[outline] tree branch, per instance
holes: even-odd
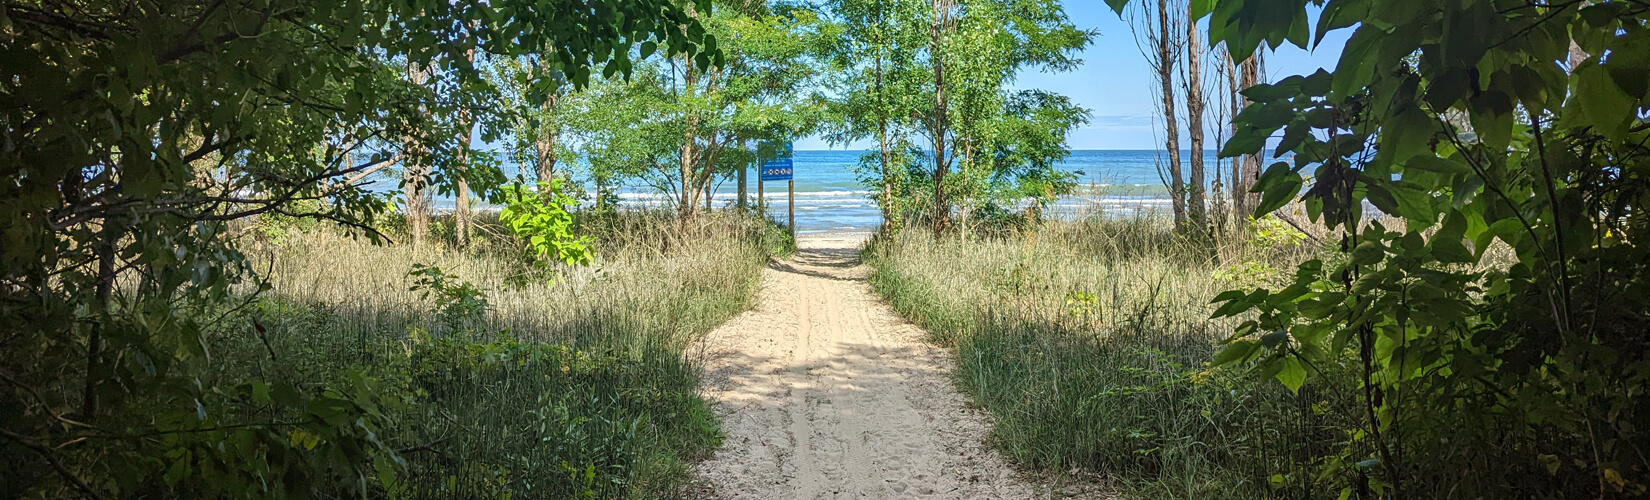
[[[38,454],[64,478],[68,480],[87,496],[96,499],[105,498],[56,459],[51,448],[31,442],[24,437],[5,429],[0,429],[0,437],[4,437]]]

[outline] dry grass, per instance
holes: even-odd
[[[596,261],[590,267],[558,268],[554,276],[543,275],[497,244],[479,243],[487,251],[459,252],[441,244],[375,246],[334,231],[311,231],[290,236],[273,252],[272,293],[285,299],[368,313],[405,315],[408,322],[432,322],[432,302],[409,288],[413,281],[407,274],[414,264],[433,265],[482,289],[492,307],[487,319],[490,329],[508,329],[531,341],[579,341],[580,322],[614,311],[635,311],[633,327],[643,330],[673,332],[662,340],[676,346],[712,325],[681,322],[683,318],[656,312],[668,299],[704,299],[714,296],[720,307],[741,309],[754,291],[754,280],[768,252],[755,237],[761,229],[746,220],[724,215],[704,217],[690,234],[681,234],[674,221],[655,214],[643,213],[607,218],[601,228],[586,228],[584,234],[595,233]]]
[[[660,213],[623,213],[583,219],[578,233],[594,236],[597,256],[591,267],[544,269],[532,267],[496,226],[482,225],[482,237],[466,252],[442,244],[377,246],[331,229],[278,231],[280,238],[249,244],[259,268],[268,270],[270,289],[213,337],[224,377],[251,375],[317,387],[347,383],[347,373],[364,373],[379,381],[393,425],[382,436],[397,447],[427,449],[407,456],[410,469],[381,493],[400,498],[466,498],[654,497],[671,494],[686,479],[686,462],[713,450],[721,437],[716,419],[698,393],[698,371],[683,353],[692,340],[750,306],[764,262],[787,244],[770,225],[744,216],[714,213],[685,226]],[[440,294],[414,289],[413,265],[436,266],[455,281],[471,283],[488,305],[483,314],[458,317],[441,312]],[[252,319],[268,329],[265,335],[251,331]]]
[[[1209,370],[1206,365],[1233,324],[1209,319],[1214,295],[1237,286],[1269,283],[1316,251],[1313,245],[1251,234],[1238,238],[1189,238],[1172,232],[1169,221],[1147,215],[1116,217],[1097,214],[1077,221],[1053,222],[1016,236],[993,240],[935,239],[921,231],[910,231],[869,251],[875,269],[872,284],[903,315],[925,326],[941,342],[954,346],[959,386],[995,417],[992,440],[1011,460],[1029,468],[1064,472],[1076,468],[1104,474],[1124,485],[1133,496],[1168,498],[1251,498],[1309,492],[1313,481],[1291,457],[1302,447],[1320,446],[1326,426],[1306,416],[1312,395],[1296,397],[1276,384],[1257,383],[1239,370]],[[1260,225],[1286,237],[1279,222]],[[1303,471],[1271,478],[1276,471]]]

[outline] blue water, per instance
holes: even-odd
[[[1076,150],[1057,167],[1061,170],[1080,173],[1078,193],[1057,200],[1051,210],[1057,215],[1081,214],[1097,209],[1112,211],[1152,211],[1169,209],[1164,184],[1156,168],[1156,156],[1161,152],[1150,150]],[[874,230],[880,223],[880,215],[865,186],[860,183],[854,170],[863,151],[815,151],[794,152],[797,230],[802,233]],[[645,184],[635,183],[621,188],[619,193],[626,206],[656,206],[666,203],[665,198]],[[785,181],[766,183],[769,214],[782,221],[787,211]],[[737,203],[737,179],[724,179],[714,186],[712,201],[717,207]],[[749,192],[754,201],[757,191],[755,170],[749,176]],[[435,200],[439,209],[452,207],[451,198]],[[1208,151],[1205,162],[1212,169],[1216,165],[1214,151]],[[379,186],[393,189],[394,181],[381,182]]]
[[[863,151],[796,151],[794,157],[797,204],[797,231],[804,233],[839,231],[873,230],[880,224],[880,215],[865,186],[860,183],[854,170]],[[1080,214],[1096,209],[1136,211],[1168,210],[1164,184],[1157,170],[1155,156],[1160,152],[1149,150],[1077,150],[1057,167],[1064,171],[1080,172],[1078,193],[1058,200],[1052,210],[1058,214]],[[786,214],[785,182],[769,182],[767,196],[770,214],[782,221]],[[714,204],[733,203],[737,195],[736,181],[729,181],[718,187],[713,197]],[[1215,166],[1215,155],[1211,150],[1206,157],[1206,165]],[[753,197],[756,189],[753,175],[750,190]]]

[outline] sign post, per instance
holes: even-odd
[[[793,176],[793,146],[790,141],[778,142],[764,141],[759,144],[759,155],[763,159],[759,184],[759,199],[762,199],[762,181],[775,180],[783,180],[788,182],[788,228],[794,242],[795,238],[794,181]]]

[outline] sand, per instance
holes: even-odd
[[[1049,496],[1054,491],[1014,472],[984,442],[988,427],[984,415],[967,407],[948,378],[950,363],[945,350],[924,343],[924,332],[899,318],[875,296],[865,280],[869,270],[857,258],[864,234],[826,234],[801,237],[795,258],[770,264],[763,274],[763,288],[758,306],[712,332],[696,350],[705,365],[705,390],[721,415],[726,438],[720,452],[695,467],[698,496],[717,498],[788,499],[847,498],[1028,498]]]

